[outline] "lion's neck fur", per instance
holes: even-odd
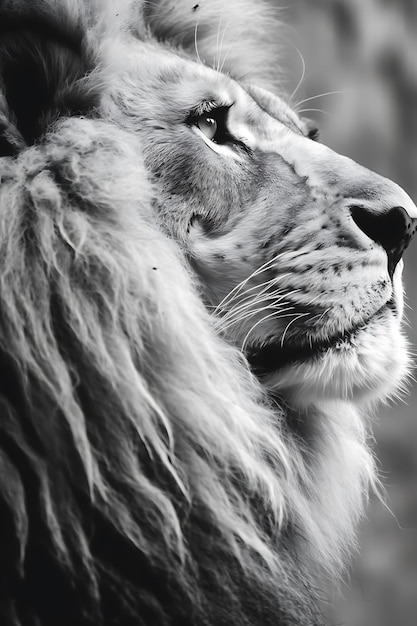
[[[304,394],[302,408],[292,408],[287,404],[287,421],[303,457],[298,465],[305,473],[298,486],[304,497],[294,499],[307,508],[302,513],[302,518],[306,523],[306,536],[310,537],[309,546],[313,553],[313,560],[333,576],[338,576],[348,559],[350,552],[355,547],[356,531],[358,523],[363,513],[370,489],[378,489],[374,459],[368,442],[369,434],[362,411],[349,401],[326,400],[309,402]]]

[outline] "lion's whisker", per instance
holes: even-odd
[[[230,53],[233,48],[235,43],[247,29],[248,28],[244,27],[237,33],[235,35],[227,50],[225,54],[221,65],[218,72],[222,72],[226,61]],[[229,21],[226,25],[226,29],[230,23],[230,19]],[[223,46],[223,41],[224,37],[223,35],[222,44]]]
[[[262,284],[265,286],[261,290],[257,291],[258,285],[256,285],[249,289],[242,292],[244,297],[239,298],[236,304],[231,304],[239,297],[237,296],[232,298],[228,303],[229,307],[223,314],[220,310],[218,313],[226,317],[247,304],[251,302],[260,301],[261,297],[266,296],[279,299],[286,296],[288,293],[287,289],[280,287],[268,292],[269,287],[275,287],[278,282],[277,278]]]
[[[222,38],[221,38],[219,50],[217,72],[221,72],[224,65],[225,57],[222,63],[220,65],[220,57],[223,47],[225,36],[228,28],[230,24],[230,20],[228,20],[223,30]]]
[[[221,309],[224,305],[232,296],[235,297],[239,294],[243,287],[253,278],[261,273],[267,269],[271,266],[275,259],[271,259],[259,267],[255,270],[247,277],[239,283],[222,299],[218,305],[216,310]]]
[[[346,90],[338,90],[334,91],[331,91],[315,95],[304,99],[295,104],[294,106],[296,109],[301,105],[313,100],[332,95],[343,94],[345,95],[347,93]]]
[[[254,316],[266,310],[274,310],[274,313],[285,313],[289,311],[294,310],[294,306],[286,306],[285,304],[281,306],[277,305],[269,305],[256,309],[249,311],[245,313],[240,317],[234,320],[228,321],[224,326],[222,323],[220,327],[223,331],[235,325],[244,321],[249,318]]]
[[[268,270],[274,263],[281,259],[291,259],[296,258],[302,256],[308,252],[301,250],[297,250],[299,251],[285,252],[279,253],[266,262],[255,270],[246,278],[242,282],[237,284],[221,301],[218,306],[220,309],[228,299],[234,294],[240,293],[241,289],[246,284],[253,278],[263,272]]]
[[[296,45],[294,47],[301,60],[302,64],[302,72],[301,77],[296,87],[292,93],[290,97],[290,101],[293,101],[292,100],[300,88],[304,80],[306,72],[306,65],[305,60],[301,52]]]
[[[321,109],[315,108],[309,108],[307,109],[303,109],[298,111],[299,114],[303,113],[314,112],[318,112],[323,114],[329,117],[331,117],[331,114]]]
[[[256,65],[246,72],[237,76],[237,80],[240,81],[241,81],[249,75],[253,74],[259,69],[263,66],[264,63],[262,62]]]
[[[220,31],[223,17],[223,8],[222,10],[219,19],[217,31],[216,42],[216,51],[217,61],[215,56],[214,63],[214,69],[219,72],[220,62],[220,56],[221,50],[219,46],[220,35]]]
[[[309,313],[301,313],[295,318],[289,322],[284,331],[282,335],[280,343],[282,348],[284,343],[285,337],[289,329],[292,324],[300,319],[309,315]]]
[[[204,65],[200,57],[199,51],[198,48],[198,41],[197,43],[198,37],[198,18],[196,21],[194,32],[194,43],[196,55],[198,60],[201,65]]]
[[[287,304],[291,304],[291,302],[284,302],[286,300],[300,291],[299,289],[290,291],[291,292],[286,291],[282,294],[282,290],[277,290],[275,293],[266,295],[261,298],[256,297],[248,302],[247,302],[242,306],[236,306],[234,307],[224,315],[220,318],[229,322],[233,317],[241,312],[243,312],[247,309],[258,305],[269,300],[274,302],[275,304],[269,305],[271,309],[274,305],[279,306],[286,306]]]
[[[280,313],[275,311],[270,314],[265,316],[256,322],[250,329],[247,334],[246,334],[241,346],[241,351],[244,352],[249,337],[256,327],[267,320],[274,317],[279,319],[295,315],[298,315],[294,313],[289,313],[284,315],[280,315]]]
[[[251,296],[246,302],[235,306],[225,313],[221,318],[227,320],[242,311],[249,308],[260,304],[267,301],[274,302],[277,304],[286,297],[286,292],[281,295],[277,295],[282,292],[277,290],[276,292],[269,294],[263,294],[261,298]]]
[[[220,311],[226,304],[230,305],[233,301],[243,294],[244,297],[239,300],[241,302],[245,299],[253,296],[244,295],[256,290],[260,286],[268,288],[268,285],[273,283],[277,281],[278,276],[272,278],[259,284],[260,285],[256,284],[249,288],[245,289],[242,292],[241,289],[249,280],[257,275],[255,271],[247,278],[243,281],[239,283],[227,294],[217,306],[215,312]],[[287,274],[282,276],[289,276]]]

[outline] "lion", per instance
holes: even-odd
[[[355,545],[355,531],[370,489],[378,485],[367,417],[375,402],[396,393],[406,378],[410,362],[402,329],[402,254],[416,229],[417,209],[403,189],[317,142],[317,131],[297,115],[284,95],[278,70],[281,27],[262,0],[191,0],[96,0],[3,0],[0,4],[0,378],[1,624],[5,626],[209,626],[234,625],[318,626],[324,623],[320,608],[320,579],[341,577]]]

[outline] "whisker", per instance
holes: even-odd
[[[300,50],[295,46],[294,47],[302,62],[302,74],[300,79],[296,87],[290,97],[290,101],[292,100],[300,88],[304,80],[306,72],[306,64],[303,56]]]
[[[198,49],[198,45],[197,41],[198,37],[198,18],[196,21],[194,33],[194,41],[195,49],[198,61],[199,61],[199,63],[203,65],[203,63],[200,57]]]
[[[222,308],[232,295],[235,297],[239,294],[241,290],[250,280],[270,267],[275,260],[274,258],[265,263],[261,266],[255,270],[246,278],[235,286],[221,301],[218,305],[215,311],[215,313],[218,309]]]
[[[240,317],[234,320],[230,321],[223,325],[220,325],[220,329],[223,331],[235,325],[240,323],[249,318],[266,310],[274,309],[274,313],[278,314],[285,313],[289,311],[294,310],[294,306],[287,306],[284,304],[280,306],[269,305],[253,310],[249,311],[245,313]]]
[[[219,61],[217,69],[218,73],[222,71],[227,54],[226,55],[223,60],[222,64],[220,66],[220,54],[222,50],[224,42],[224,39],[231,20],[228,20],[223,31],[223,32],[220,44],[219,53]]]
[[[309,252],[297,251],[291,252],[287,251],[276,255],[259,267],[240,283],[237,284],[221,301],[216,308],[222,308],[229,299],[233,294],[237,295],[246,284],[253,278],[261,273],[265,271],[280,259],[289,259],[299,257]]]
[[[257,64],[253,67],[247,71],[235,77],[238,82],[240,82],[249,75],[252,74],[254,74],[258,70],[264,65],[264,61],[261,61],[263,62]]]
[[[258,285],[256,284],[249,288],[242,291],[239,291],[248,281],[257,274],[253,273],[248,278],[241,282],[232,289],[223,299],[217,306],[214,312],[215,314],[225,307],[226,303],[229,305],[236,299],[241,295],[243,295],[238,302],[242,302],[252,297],[252,295],[247,295],[251,292],[257,289]],[[274,278],[264,282],[258,286],[266,286],[276,280],[276,276]]]
[[[311,320],[312,321],[316,319],[316,320],[318,324],[331,309],[333,307],[328,307],[328,308],[324,310],[321,314],[318,314],[312,317]]]
[[[227,314],[222,316],[217,319],[225,323],[230,323],[228,322],[236,323],[232,320],[240,319],[240,316],[248,311],[253,311],[255,306],[261,305],[265,303],[270,302],[270,307],[281,306],[279,302],[273,303],[274,298],[268,298],[267,297],[260,299],[253,299],[242,306],[234,308]]]
[[[234,307],[224,315],[220,318],[227,322],[231,320],[235,315],[245,311],[245,309],[258,305],[269,300],[271,300],[275,303],[268,306],[271,308],[274,306],[285,306],[288,304],[294,304],[289,301],[285,302],[289,297],[294,295],[300,291],[298,290],[294,290],[290,292],[286,291],[282,294],[282,290],[278,290],[273,294],[269,295],[265,295],[261,298],[256,297],[251,300],[243,305],[244,306],[239,305]]]
[[[257,284],[241,292],[241,297],[239,299],[237,304],[230,306],[232,302],[238,298],[238,294],[232,297],[228,302],[229,308],[224,315],[226,316],[243,305],[252,300],[257,302],[259,297],[265,295],[270,287],[276,287],[279,282],[289,276],[291,274],[285,274],[277,277],[263,283]],[[268,295],[273,295],[277,297],[283,291],[283,287],[276,289]],[[257,292],[255,294],[251,293],[255,291]],[[262,289],[258,288],[262,287]]]
[[[315,95],[304,99],[300,101],[296,104],[294,106],[297,110],[297,107],[310,101],[320,98],[332,95],[340,94],[344,94],[345,95],[347,93],[346,90],[338,90],[336,91],[331,91]]]
[[[331,114],[321,109],[314,108],[311,108],[307,109],[303,109],[296,112],[300,114],[302,113],[313,112],[318,112],[323,114],[329,117],[332,117]]]
[[[270,301],[275,301],[273,302],[278,303],[286,297],[286,293],[281,290],[276,290],[270,294],[260,294],[263,296],[258,298],[258,294],[248,297],[244,302],[234,306],[222,316],[222,319],[227,319],[244,310],[260,303]]]
[[[223,70],[223,68],[230,52],[234,47],[236,41],[242,36],[245,31],[247,31],[247,26],[243,27],[238,33],[236,33],[225,54],[222,64],[219,70],[221,73]],[[230,19],[226,26],[227,27],[230,22]]]
[[[244,352],[248,339],[250,335],[256,327],[268,319],[275,317],[279,319],[291,316],[298,315],[294,313],[290,313],[281,316],[279,312],[274,311],[268,315],[265,316],[256,322],[250,329],[246,335],[244,339],[241,347],[241,351]]]
[[[216,41],[217,61],[215,57],[214,62],[214,68],[217,72],[219,70],[220,60],[220,51],[219,46],[220,30],[222,21],[223,13],[223,8],[222,10],[219,19],[217,31]]]
[[[300,314],[292,320],[289,323],[286,327],[281,338],[281,343],[280,341],[281,347],[282,349],[284,341],[284,340],[287,333],[289,329],[292,324],[300,319],[309,315],[309,313],[304,313]]]

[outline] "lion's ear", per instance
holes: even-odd
[[[76,82],[91,70],[91,57],[87,54],[81,16],[61,11],[46,11],[47,3],[30,0],[26,2],[14,3],[4,2],[0,7],[0,154],[5,155],[18,151],[19,144],[30,145],[40,139],[50,123],[58,114],[75,112],[84,113],[86,108],[91,109],[92,103],[87,101],[85,95],[81,98],[76,95],[82,92],[75,88]],[[39,11],[33,9],[38,3]]]

